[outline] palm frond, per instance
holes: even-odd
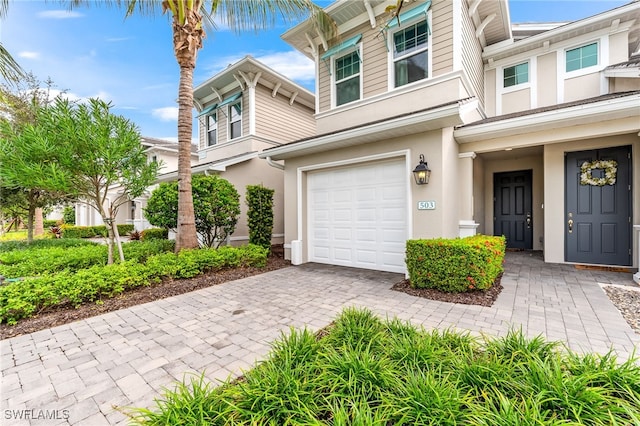
[[[5,80],[10,83],[15,82],[24,76],[24,72],[20,66],[13,58],[7,50],[0,44],[0,76]]]

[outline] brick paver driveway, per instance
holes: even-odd
[[[545,265],[537,254],[508,253],[502,292],[493,307],[468,306],[421,299],[390,290],[390,286],[404,277],[396,274],[311,264],[283,269],[34,333],[1,341],[2,356],[2,424],[67,424],[90,425],[127,423],[127,417],[112,406],[151,407],[162,389],[183,378],[186,372],[205,372],[209,380],[225,379],[248,368],[267,353],[271,342],[290,327],[308,327],[314,330],[325,326],[346,306],[366,306],[382,316],[395,316],[429,328],[453,327],[493,335],[505,334],[511,327],[521,327],[530,335],[545,334],[549,339],[565,341],[573,350],[605,352],[611,347],[625,359],[640,341],[597,283],[631,283],[631,274],[580,271],[568,265]],[[53,416],[55,418],[17,421],[17,416]]]

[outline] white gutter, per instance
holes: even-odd
[[[267,163],[272,167],[282,170],[286,169],[285,168],[285,166],[283,164],[274,162],[271,157],[272,156],[267,156],[266,159]]]
[[[548,111],[532,114],[481,124],[462,127],[454,130],[454,138],[460,143],[474,142],[548,129],[567,127],[577,124],[576,121],[591,123],[623,118],[640,116],[640,94],[634,95],[560,109],[553,109]]]

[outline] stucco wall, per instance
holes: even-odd
[[[298,169],[310,169],[317,170],[326,166],[348,166],[343,161],[348,160],[350,164],[356,164],[362,159],[383,154],[388,158],[407,158],[406,164],[407,168],[406,172],[408,196],[408,213],[409,217],[408,234],[410,238],[458,237],[458,194],[455,189],[458,163],[458,146],[451,138],[451,129],[418,134],[402,138],[390,139],[373,143],[329,151],[286,160],[285,189],[287,196],[284,215],[285,225],[285,244],[290,244],[292,240],[302,239],[303,243],[303,261],[307,261],[307,230],[305,224],[307,216],[306,197],[306,172]],[[416,185],[411,172],[419,160],[419,154],[423,154],[432,172],[429,184],[420,186]],[[436,202],[436,210],[417,210],[417,201],[432,200]],[[298,228],[299,218],[303,218],[299,233]],[[301,177],[299,188],[297,184],[298,172]],[[290,257],[290,249],[284,252]]]

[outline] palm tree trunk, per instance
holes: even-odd
[[[44,233],[44,218],[43,209],[41,208],[37,208],[36,207],[35,212],[34,234],[36,236],[43,235]]]
[[[175,249],[177,253],[182,249],[197,248],[199,244],[197,238],[192,192],[191,165],[192,112],[193,100],[192,84],[193,80],[193,68],[188,66],[181,66],[178,102],[179,106],[178,127],[179,156],[178,161],[178,214],[177,233]]]
[[[178,117],[178,142],[179,146],[178,169],[178,208],[177,233],[175,249],[177,253],[182,249],[196,248],[199,246],[196,230],[192,191],[191,166],[192,124],[193,94],[193,73],[195,69],[198,49],[202,47],[202,40],[204,34],[200,12],[200,2],[196,2],[189,4],[185,4],[183,9],[172,9],[173,16],[172,21],[174,52],[178,64],[180,68],[180,77],[178,95],[179,112]]]

